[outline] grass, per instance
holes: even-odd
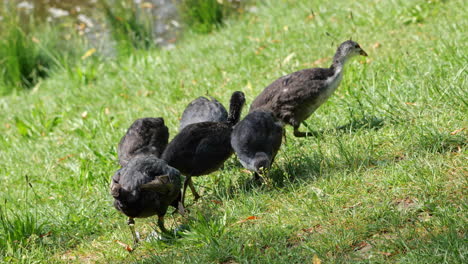
[[[127,56],[139,49],[147,50],[155,47],[155,37],[153,33],[153,22],[150,14],[138,6],[134,1],[128,0],[122,1],[104,0],[100,0],[99,4],[102,9],[108,24],[111,34],[113,37],[117,44],[117,50],[121,56]]]
[[[220,28],[224,24],[226,19],[232,14],[243,10],[241,6],[245,5],[246,0],[229,0],[225,1],[213,0],[183,0],[178,4],[181,16],[185,22],[186,26],[195,32],[202,33],[209,33],[216,29]]]
[[[83,50],[74,33],[70,33],[70,28],[63,25],[56,27],[52,27],[49,23],[25,14],[21,14],[14,6],[8,6],[8,1],[0,10],[0,14],[2,21],[0,28],[0,95],[8,94],[14,91],[25,89],[31,89],[36,86],[39,82],[49,76],[53,71],[65,69],[69,64],[73,64],[79,53]]]
[[[0,149],[1,212],[0,229],[0,257],[4,263],[120,263],[300,263],[304,262],[343,263],[465,263],[467,256],[466,174],[467,146],[467,38],[464,32],[468,22],[463,1],[342,1],[339,6],[329,1],[267,1],[258,4],[256,13],[250,13],[210,35],[190,35],[174,49],[153,51],[131,55],[126,61],[98,60],[59,72],[41,83],[34,93],[21,92],[0,98]],[[135,118],[147,116],[163,116],[173,137],[177,132],[178,120],[188,102],[200,95],[210,94],[227,105],[231,91],[243,90],[249,103],[265,86],[284,74],[307,67],[328,66],[338,43],[352,36],[371,56],[351,62],[337,91],[308,121],[309,128],[318,133],[315,138],[295,139],[290,128],[267,183],[259,188],[248,184],[250,174],[244,172],[234,157],[228,160],[222,170],[209,176],[197,177],[194,181],[204,197],[191,207],[190,218],[167,214],[167,225],[173,228],[181,224],[189,226],[180,239],[144,242],[131,255],[115,241],[131,243],[131,236],[123,216],[111,207],[112,199],[108,193],[109,179],[118,166],[116,152],[117,142]],[[136,229],[145,237],[154,229],[155,219],[137,219]]]

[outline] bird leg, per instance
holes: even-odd
[[[158,216],[158,221],[157,223],[161,231],[161,232],[165,233],[169,233],[167,229],[165,228],[164,223],[164,216]]]
[[[187,187],[189,184],[191,177],[192,176],[186,176],[183,187],[181,198],[179,202],[179,210],[183,216],[184,213],[185,215],[185,205],[184,203],[186,191]]]
[[[318,133],[316,132],[303,132],[299,131],[299,128],[300,124],[296,126],[294,126],[294,136],[297,137],[303,137],[318,136]],[[307,127],[306,123],[303,124]]]
[[[190,177],[189,186],[190,188],[192,193],[194,196],[194,201],[196,201],[201,197],[197,192],[195,189],[195,187],[194,187],[192,179]]]
[[[139,239],[134,227],[135,223],[134,219],[131,217],[130,216],[127,222],[128,225],[131,231],[134,242],[134,246],[135,246],[139,243]]]

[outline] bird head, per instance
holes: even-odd
[[[343,62],[347,61],[348,59],[359,55],[364,56],[368,56],[367,54],[360,46],[357,42],[350,40],[346,40],[348,41],[343,42],[338,48],[335,55],[334,61]]]

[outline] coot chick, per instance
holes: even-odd
[[[278,79],[265,88],[261,94],[254,100],[250,108],[250,112],[259,108],[272,111],[279,120],[294,127],[294,136],[299,137],[311,136],[310,134],[299,131],[299,127],[303,121],[307,119],[320,105],[324,103],[340,84],[343,74],[346,62],[351,58],[358,55],[367,56],[366,52],[354,41],[349,40],[342,43],[338,48],[334,56],[332,65],[328,68],[314,68],[301,70],[282,77]]]
[[[224,106],[218,101],[215,98],[211,97],[211,101],[204,97],[198,97],[189,104],[184,111],[181,118],[180,123],[179,132],[185,127],[190,124],[204,122],[224,122],[227,120],[228,114]]]
[[[231,144],[241,163],[246,169],[254,172],[254,177],[257,181],[260,179],[259,174],[261,175],[270,168],[281,145],[283,133],[283,129],[282,125],[274,116],[270,111],[261,110],[257,110],[250,113],[234,127],[231,137]]]
[[[121,140],[118,147],[118,152],[119,162],[121,166],[124,166],[133,158],[140,155],[153,155],[157,157],[160,157],[168,143],[169,134],[167,126],[165,126],[163,118],[142,118],[136,120],[129,128],[127,132]]]
[[[186,189],[189,185],[196,201],[200,197],[193,185],[191,177],[196,176],[206,175],[220,168],[227,159],[232,155],[233,151],[230,142],[231,138],[232,128],[239,120],[242,109],[245,103],[245,98],[244,93],[237,91],[232,94],[230,101],[229,115],[226,122],[206,122],[191,124],[181,130],[168,145],[161,158],[167,161],[167,163],[177,169],[186,176],[182,193],[181,205],[183,210]]]
[[[139,156],[130,160],[127,165],[116,172],[112,178],[110,187],[112,196],[114,197],[114,207],[119,211],[129,217],[127,222],[131,230],[135,243],[139,242],[134,229],[134,218],[141,218],[158,215],[158,225],[162,232],[167,232],[164,226],[164,216],[170,204],[177,208],[178,202],[178,198],[180,198],[181,180],[179,171],[169,165],[164,161],[152,155],[147,156]]]

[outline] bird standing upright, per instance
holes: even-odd
[[[259,109],[268,110],[274,113],[275,116],[285,124],[293,125],[295,137],[301,137],[310,136],[309,133],[299,131],[300,124],[304,121],[321,105],[326,101],[339,85],[341,81],[346,63],[351,58],[358,55],[367,56],[367,54],[355,41],[349,40],[342,43],[338,48],[334,56],[332,65],[328,68],[314,68],[301,70],[282,77],[278,79],[265,88],[262,92],[253,102],[250,108],[250,112]]]

